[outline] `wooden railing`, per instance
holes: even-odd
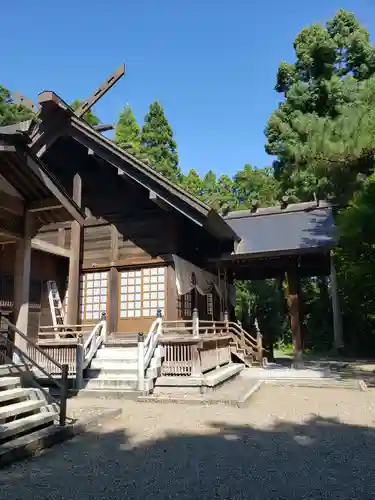
[[[59,365],[66,365],[68,368],[68,376],[75,376],[76,370],[76,359],[77,341],[74,339],[67,339],[63,341],[50,341],[46,344],[42,342],[38,342],[37,344],[27,344],[27,354],[37,365],[42,366],[52,376],[58,376],[60,373]]]
[[[83,375],[83,371],[89,364],[100,346],[106,339],[106,319],[104,315],[101,321],[95,324],[75,325],[49,326],[41,327],[37,344],[39,352],[32,347],[29,347],[29,355],[39,364],[44,362],[48,371],[53,375],[57,374],[53,371],[57,369],[43,358],[39,351],[43,351],[50,357],[60,363],[68,364],[68,375],[75,378],[75,385],[76,389],[82,388]]]
[[[65,426],[66,422],[66,415],[68,391],[68,365],[63,363],[59,363],[48,354],[41,349],[13,324],[7,318],[1,318],[2,322],[7,328],[7,332],[2,334],[3,339],[7,344],[10,349],[7,354],[9,363],[13,364],[22,374],[21,364],[25,367],[24,372],[29,372],[29,366],[43,373],[50,381],[54,385],[59,389],[60,395],[59,400],[51,397],[38,383],[34,377],[32,382],[38,386],[43,393],[51,400],[52,400],[59,409],[59,420],[60,426]],[[17,338],[19,336],[26,345],[26,352],[18,347]],[[59,379],[53,377],[47,367],[52,368],[54,372],[59,372]],[[31,348],[34,352],[34,357],[29,354]],[[39,362],[35,360],[35,352],[39,360],[44,362]],[[13,359],[14,354],[17,359]]]
[[[255,361],[262,363],[264,349],[262,343],[262,335],[258,331],[256,339],[251,335],[238,324],[234,322],[218,321],[211,321],[199,320],[198,325],[194,325],[193,321],[180,320],[176,321],[163,321],[162,330],[163,337],[167,338],[169,337],[190,336],[194,338],[204,338],[210,335],[219,336],[230,335],[238,349],[243,349],[246,356],[250,356]]]
[[[69,325],[57,325],[39,326],[38,341],[45,341],[49,340],[54,341],[66,339],[77,339],[81,334],[85,340],[92,332],[97,323],[90,323],[92,324]]]
[[[145,372],[149,367],[152,359],[158,346],[162,332],[162,318],[161,311],[158,310],[156,321],[153,322],[145,339],[144,338],[143,334],[139,334],[138,341],[137,363],[138,385],[138,390],[144,391],[144,386]]]
[[[196,338],[190,337],[172,338],[162,337],[161,342],[164,348],[164,359],[162,365],[162,375],[177,376],[188,376],[201,377],[206,372],[227,364],[231,362],[231,353],[230,349],[231,335],[214,336],[207,335],[206,337]]]
[[[99,323],[95,325],[92,331],[84,343],[83,338],[83,334],[79,332],[76,347],[75,369],[76,377],[76,389],[78,390],[82,388],[83,384],[83,372],[88,367],[100,346],[106,341],[107,335],[106,317],[103,313],[102,319]]]

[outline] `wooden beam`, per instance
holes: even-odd
[[[24,212],[24,202],[20,198],[11,195],[5,192],[0,190],[0,207],[11,214],[18,216],[23,216]]]
[[[0,142],[0,152],[12,152],[12,153],[16,152],[16,147],[13,145],[8,144],[3,142]]]
[[[5,236],[3,237],[9,238],[13,240],[22,240],[22,235],[9,230],[2,227],[0,227],[0,236]]]
[[[27,210],[30,212],[36,212],[52,210],[63,208],[62,204],[57,202],[56,198],[47,198],[49,199],[40,200],[28,203]]]
[[[71,230],[71,237],[69,267],[68,292],[67,324],[77,324],[79,317],[79,301],[80,269],[82,249],[81,245],[82,235],[82,229],[78,221],[72,221]],[[81,177],[76,173],[73,179],[73,199],[80,208],[82,201],[82,182]]]
[[[58,227],[58,246],[65,249],[66,239],[66,232],[64,228],[60,227],[59,229]]]
[[[33,172],[34,172],[49,190],[57,199],[68,212],[72,217],[72,218],[80,224],[83,225],[85,219],[81,211],[76,208],[71,202],[69,198],[58,188],[52,179],[42,167],[30,157],[28,157],[27,160],[28,165]]]
[[[125,73],[125,65],[123,64],[114,72],[97,88],[93,94],[87,98],[75,112],[76,116],[81,118],[83,115],[99,101]]]
[[[31,140],[29,147],[33,154],[39,159],[53,143],[60,137],[66,134],[69,127],[69,115],[66,111],[68,107],[57,95],[52,92],[47,91],[40,94],[38,98],[39,103],[43,105],[48,105],[48,103],[53,103],[57,109],[53,119],[42,120],[31,136]]]
[[[47,242],[37,238],[33,238],[31,243],[32,249],[41,251],[58,256],[70,258],[71,254],[71,250],[63,248],[63,247]]]
[[[149,194],[149,199],[152,201],[162,209],[166,211],[169,211],[170,208],[172,208],[153,191],[150,191]]]
[[[99,124],[93,127],[96,131],[97,131],[102,133],[108,131],[116,129],[114,124]]]
[[[116,266],[118,260],[119,238],[119,233],[115,225],[111,225],[110,232],[111,243],[110,252],[110,256],[109,256],[111,265],[109,273],[109,291],[108,320],[108,332],[111,333],[115,331],[117,327],[118,313],[118,305],[119,297],[118,299],[119,285],[119,273]]]

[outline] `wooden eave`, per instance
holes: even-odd
[[[41,116],[41,123],[34,131],[32,135],[32,146],[35,153],[38,157],[56,140],[62,135],[69,135],[107,163],[115,167],[126,176],[156,195],[159,201],[179,212],[199,226],[202,227],[219,241],[235,241],[239,238],[220,215],[205,204],[165,178],[153,169],[117,146],[110,140],[102,135],[82,119],[77,117],[69,106],[53,92],[46,91],[39,95],[38,100],[42,107]],[[59,119],[61,123],[60,128],[58,124]],[[43,136],[46,140],[44,143]]]
[[[25,137],[21,139],[17,133],[16,137],[9,137],[2,136],[0,131],[0,143],[12,146],[9,150],[0,150],[0,173],[4,178],[19,194],[22,200],[24,210],[29,210],[35,213],[35,217],[42,224],[72,220],[76,220],[82,225],[85,219],[85,215],[69,196],[64,189],[43,164],[42,162],[28,153]]]

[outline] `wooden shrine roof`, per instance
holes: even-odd
[[[32,211],[39,226],[52,222],[78,220],[82,225],[86,216],[69,196],[65,190],[47,168],[38,158],[31,154],[28,148],[29,137],[27,132],[31,122],[22,122],[24,123],[0,128],[0,185],[1,193],[0,207],[2,211],[0,224],[4,233],[6,228],[10,223],[9,232],[21,230],[20,226],[25,209]]]
[[[126,179],[149,191],[151,200],[155,203],[178,212],[198,226],[203,228],[218,241],[234,242],[238,237],[228,223],[214,210],[164,177],[149,166],[115,144],[88,124],[81,118],[77,117],[67,103],[53,92],[45,91],[38,96],[41,107],[40,117],[41,121],[31,134],[32,142],[32,150],[39,156],[49,149],[53,149],[53,144],[61,138],[70,137],[87,149],[88,153],[97,158],[119,174],[118,179]],[[66,141],[64,150],[69,146]],[[69,158],[69,151],[65,156]]]

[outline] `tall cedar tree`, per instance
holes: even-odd
[[[181,172],[178,163],[177,145],[173,138],[173,131],[165,116],[164,111],[159,102],[155,101],[150,105],[148,113],[146,114],[144,124],[141,133],[141,153],[147,157],[152,167],[169,179],[174,182],[179,182],[181,176]]]
[[[140,128],[137,123],[134,115],[130,106],[127,104],[124,108],[119,117],[115,130],[114,138],[114,142],[120,147],[128,151],[135,156],[139,156],[140,152]]]
[[[266,129],[267,142],[266,149],[269,154],[278,156],[275,165],[275,173],[281,182],[281,189],[296,200],[310,200],[315,191],[321,198],[329,196],[335,198],[337,193],[333,192],[330,180],[324,175],[317,176],[312,168],[310,162],[300,155],[300,150],[312,134],[317,118],[332,120],[340,115],[343,106],[356,100],[359,83],[375,75],[375,47],[371,44],[368,31],[361,25],[353,14],[340,9],[325,26],[315,23],[300,32],[294,42],[296,61],[292,65],[282,61],[279,65],[275,90],[284,95],[283,101],[269,119]],[[317,140],[325,141],[324,133]]]

